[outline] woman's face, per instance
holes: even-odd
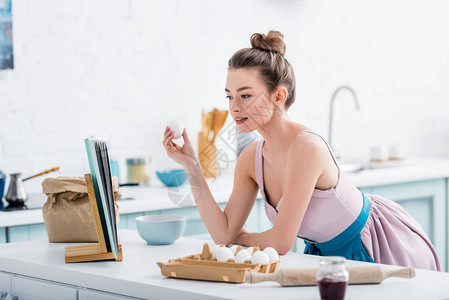
[[[268,91],[263,81],[261,80],[259,71],[255,69],[229,69],[227,77],[225,90],[229,104],[229,111],[234,120],[235,121],[240,132],[247,133],[257,129],[266,124],[271,118],[273,114],[275,106],[274,107],[272,96]]]

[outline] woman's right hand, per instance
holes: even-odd
[[[186,169],[194,165],[198,164],[198,160],[185,128],[183,130],[182,136],[184,141],[184,145],[182,147],[174,142],[173,143],[174,135],[172,130],[167,126],[164,133],[164,138],[162,143],[167,153],[168,157],[169,157],[178,163]]]

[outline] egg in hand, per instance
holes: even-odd
[[[179,121],[173,120],[168,125],[168,127],[172,130],[174,134],[174,138],[177,139],[181,137],[183,132],[183,127]]]

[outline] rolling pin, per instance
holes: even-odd
[[[305,286],[316,285],[316,275],[319,268],[310,268],[298,269],[289,268],[285,269],[281,269],[274,273],[265,274],[261,273],[253,272],[246,273],[245,282],[250,283],[256,283],[266,281],[274,281],[279,283],[283,286]],[[385,279],[390,277],[411,278],[415,277],[415,271],[413,268],[385,269],[380,266],[361,266],[359,267],[348,267],[346,268],[349,274],[349,279],[348,284],[380,284]]]

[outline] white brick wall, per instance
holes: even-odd
[[[201,110],[216,107],[227,109],[223,90],[225,82],[227,61],[236,50],[248,46],[251,33],[278,29],[284,33],[287,46],[287,57],[295,67],[298,88],[297,100],[290,112],[291,117],[310,126],[327,137],[328,118],[330,97],[335,88],[343,84],[353,86],[359,98],[362,111],[356,112],[348,99],[339,99],[336,111],[335,140],[342,153],[365,158],[369,145],[380,143],[398,143],[405,146],[408,156],[449,156],[449,88],[449,20],[446,16],[449,6],[447,1],[401,0],[397,1],[377,0],[238,1],[200,0],[178,1],[122,0],[13,0],[15,71],[0,71],[0,169],[6,172],[20,171],[27,175],[58,164],[63,175],[81,175],[88,170],[82,138],[92,134],[106,133],[109,137],[113,156],[121,159],[134,155],[151,155],[154,168],[175,165],[165,157],[161,142],[164,126],[170,119],[179,119],[187,127],[194,144],[201,125]],[[233,154],[221,141],[217,145]],[[340,98],[347,98],[349,94],[341,93]]]

